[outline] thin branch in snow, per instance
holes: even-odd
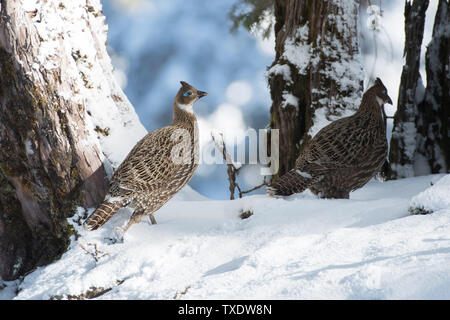
[[[181,296],[186,294],[191,287],[191,285],[188,285],[184,290],[180,292],[178,290],[176,293],[173,298],[175,300],[181,298]]]
[[[94,250],[94,252],[93,252],[88,249],[81,243],[79,243],[80,247],[88,254],[89,254],[93,257],[96,262],[98,262],[102,257],[109,256],[109,254],[99,250],[96,243],[90,243],[86,244],[89,246],[93,246]]]
[[[227,165],[227,171],[229,183],[230,196],[230,200],[233,200],[234,198],[235,189],[237,188],[241,194],[240,188],[237,184],[236,181],[236,177],[242,167],[237,168],[233,163],[231,157],[227,151],[225,141],[224,143],[223,133],[219,133],[221,138],[221,143],[218,142],[215,137],[213,133],[211,133],[211,135],[212,139],[216,146],[217,150],[219,150],[222,154],[225,161]]]
[[[227,151],[225,142],[223,137],[223,133],[219,133],[221,141],[220,144],[212,132],[211,135],[212,139],[215,144],[216,148],[221,152],[224,159],[227,165],[227,171],[229,183],[230,197],[230,201],[235,199],[234,195],[237,188],[239,194],[239,198],[242,198],[243,194],[246,194],[254,191],[268,184],[266,180],[266,176],[264,176],[263,182],[259,185],[252,188],[248,190],[242,190],[236,180],[239,173],[243,166],[236,167],[230,155]]]

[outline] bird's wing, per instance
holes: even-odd
[[[373,147],[374,139],[369,130],[362,125],[355,125],[355,119],[352,117],[347,117],[338,120],[325,127],[316,134],[302,153],[297,160],[296,166],[307,171],[317,172],[343,168],[349,168],[359,165]]]
[[[111,183],[116,185],[116,189],[120,190],[119,193],[142,191],[150,192],[161,188],[167,185],[180,169],[182,165],[173,161],[171,156],[172,150],[179,142],[173,139],[172,135],[174,127],[169,126],[150,132],[136,144],[114,174]]]

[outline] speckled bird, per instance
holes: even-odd
[[[268,186],[267,193],[271,195],[281,195],[285,196],[302,192],[308,188],[315,194],[325,198],[349,198],[349,193],[365,185],[381,168],[385,161],[387,153],[386,125],[384,107],[385,103],[392,104],[392,99],[388,96],[387,89],[378,77],[373,86],[368,89],[363,96],[359,109],[354,115],[337,120],[322,128],[311,140],[296,160],[295,167]]]
[[[110,188],[103,202],[87,219],[84,223],[85,230],[94,230],[102,226],[121,208],[127,206],[134,209],[131,219],[122,231],[125,232],[133,224],[140,221],[144,216],[149,216],[153,225],[156,221],[153,214],[186,185],[193,175],[198,166],[199,150],[197,121],[193,111],[193,106],[196,101],[209,94],[197,89],[182,80],[181,86],[175,98],[173,107],[174,113],[173,121],[171,125],[153,131],[149,133],[137,143],[114,173],[110,183]]]

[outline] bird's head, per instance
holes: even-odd
[[[208,93],[203,91],[198,90],[194,87],[184,81],[180,81],[180,82],[182,86],[179,90],[176,96],[175,101],[178,107],[183,110],[190,112],[192,112],[192,108],[194,103],[199,99],[203,97],[208,95]]]
[[[391,99],[388,95],[388,93],[386,88],[380,79],[381,78],[376,78],[374,86],[371,89],[376,96],[377,100],[380,105],[387,103],[392,105],[393,104]]]

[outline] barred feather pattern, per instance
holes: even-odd
[[[84,224],[84,228],[90,231],[95,230],[99,227],[106,223],[117,211],[125,205],[125,201],[108,202],[106,201],[101,204],[98,207],[89,217]]]
[[[293,169],[278,179],[267,188],[268,195],[273,196],[288,196],[295,193],[301,193],[316,182],[320,177],[312,177],[308,174],[300,171],[296,169]]]
[[[171,125],[149,133],[137,143],[114,173],[111,180],[109,192],[104,201],[84,223],[85,229],[94,230],[100,227],[105,223],[122,207],[127,206],[135,209],[125,231],[133,224],[140,221],[142,217],[153,214],[186,185],[193,175],[198,165],[198,130],[196,117],[193,113],[181,109],[174,102],[174,119]],[[173,152],[174,148],[187,155],[186,161],[182,162],[173,161]],[[183,138],[173,134],[178,131],[188,133]],[[124,199],[120,201],[113,202],[109,199]]]
[[[272,183],[268,188],[268,195],[287,195],[303,191],[308,187],[313,193],[325,198],[349,198],[349,193],[365,185],[381,168],[385,161],[387,153],[386,125],[379,96],[386,89],[378,79],[377,83],[364,94],[360,107],[354,115],[340,119],[331,123],[317,133],[296,160],[295,168]]]

